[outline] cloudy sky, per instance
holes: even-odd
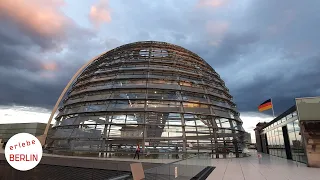
[[[245,128],[249,130],[259,121],[270,120],[271,112],[259,113],[256,108],[260,103],[269,98],[273,98],[276,116],[293,105],[295,97],[316,96],[320,94],[320,22],[320,0],[303,1],[299,0],[163,0],[154,1],[142,0],[1,0],[0,8],[0,123],[27,121],[46,121],[49,113],[62,90],[77,69],[94,56],[126,43],[148,40],[164,41],[182,46],[198,54],[208,62],[222,77],[228,86],[241,113]]]

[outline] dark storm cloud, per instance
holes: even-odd
[[[6,41],[0,41],[0,105],[19,105],[37,107],[41,107],[51,109],[54,105],[63,89],[76,71],[90,59],[104,51],[121,45],[121,43],[115,39],[111,38],[107,39],[100,39],[93,33],[73,27],[73,35],[68,37],[65,41],[62,41],[60,45],[65,46],[65,52],[58,52],[54,50],[46,50],[44,53],[39,47],[39,45],[33,42],[21,43],[17,43],[12,37],[23,38],[26,34],[16,34],[10,35],[10,31],[6,31],[6,35],[0,33],[0,37],[6,37]],[[5,25],[1,27],[5,30]]]
[[[41,50],[53,49],[57,48],[58,44],[58,42],[62,40],[62,38],[63,34],[58,34],[60,33],[50,35],[42,34],[31,29],[26,24],[20,23],[15,22],[11,17],[5,14],[1,14],[0,19],[2,24],[0,28],[1,36],[2,43],[6,43],[8,45],[27,45],[31,43],[39,48],[43,49]]]
[[[318,13],[320,9],[319,1],[315,0],[304,2],[296,0],[275,1],[277,0],[261,1],[248,0],[244,2],[226,1],[218,5],[196,1],[177,1],[165,0],[160,3],[155,1],[117,1],[110,1],[112,21],[100,32],[93,32],[80,28],[73,24],[58,29],[51,37],[51,33],[43,35],[23,23],[12,22],[0,17],[0,21],[9,24],[0,27],[0,73],[1,77],[0,104],[8,104],[12,103],[31,106],[52,107],[63,88],[76,70],[91,58],[104,51],[126,43],[144,40],[151,40],[164,41],[182,46],[198,54],[204,59],[222,76],[234,97],[240,111],[257,111],[257,105],[266,99],[272,97],[275,104],[275,109],[278,113],[293,105],[295,97],[320,95],[320,83],[317,79],[320,75],[319,65],[320,41],[320,21]],[[48,65],[47,70],[43,72],[43,67],[39,66],[39,62]],[[56,19],[61,20],[60,16],[51,15]],[[52,59],[55,64],[50,64]]]
[[[4,20],[2,22],[3,26],[0,26],[0,42],[9,46],[20,45],[25,45],[29,43],[24,40],[26,39],[16,36],[18,32],[19,33],[16,28],[10,25],[11,23]]]
[[[46,108],[51,109],[55,103],[61,92],[63,88],[65,81],[57,84],[48,84],[41,82],[36,82],[29,80],[29,79],[19,75],[12,75],[0,73],[1,78],[0,79],[0,88],[1,86],[0,92],[1,94],[0,99],[1,105],[18,105],[33,106]]]
[[[267,71],[256,72],[253,76],[253,81],[249,85],[241,87],[231,90],[231,91],[235,98],[236,102],[240,105],[242,105],[237,107],[242,111],[249,111],[257,109],[258,105],[267,99],[272,98],[274,103],[275,111],[278,115],[286,110],[290,107],[295,104],[294,98],[301,97],[306,97],[315,96],[320,94],[320,82],[318,79],[320,76],[320,72],[318,68],[320,65],[320,56],[316,56],[305,60],[303,62],[299,63],[300,67],[295,67],[289,66],[285,67],[279,67],[281,70],[281,72],[276,72],[271,70]],[[296,72],[291,71],[296,69]],[[303,67],[301,67],[303,63]]]
[[[250,49],[254,48],[254,43],[255,43],[259,40],[259,36],[258,34],[247,32],[249,33],[237,34],[227,34],[224,38],[221,43],[217,48],[217,49],[212,55],[213,57],[217,57],[213,59],[223,59],[223,61],[221,60],[217,62],[218,67],[219,66],[225,66],[232,62],[237,60],[239,56],[244,55],[250,51]]]
[[[32,6],[26,5],[23,3],[17,5],[18,13],[26,12],[31,13],[42,13],[46,19],[37,19],[37,15],[26,19],[22,16],[15,16],[11,2],[6,0],[4,3],[9,3],[10,6],[6,6],[0,5],[0,23],[1,21],[0,33],[0,105],[18,104],[17,105],[44,107],[51,109],[64,87],[72,76],[89,58],[94,56],[104,50],[104,46],[108,46],[112,41],[100,40],[93,31],[79,27],[66,17],[58,12],[50,5],[41,8],[41,3],[35,5],[36,0],[31,2]],[[44,23],[47,20],[53,20],[53,22]],[[52,2],[42,2],[45,4]]]
[[[212,67],[217,68],[221,67],[223,68],[227,67],[231,63],[236,63],[236,61],[240,59],[241,56],[244,56],[251,51],[259,40],[259,34],[251,32],[247,32],[242,34],[231,33],[227,33],[222,40],[217,42],[217,44],[210,44],[210,42],[200,42],[193,44],[186,44],[183,46],[187,48],[198,54],[204,59],[212,65]]]
[[[29,50],[30,52],[30,46],[28,45],[32,44],[26,37],[22,36],[15,26],[11,25],[13,24],[7,21],[8,20],[4,20],[1,22],[2,26],[0,28],[0,65],[1,67],[12,68],[30,68],[30,70],[35,70],[36,63],[33,59],[28,52]]]
[[[306,2],[298,1],[254,1],[248,6],[248,10],[245,17],[242,22],[246,26],[256,32],[259,32],[260,36],[258,43],[254,43],[249,52],[237,60],[241,62],[218,69],[222,73],[222,77],[226,79],[233,95],[241,111],[255,111],[258,105],[265,100],[269,98],[273,98],[276,113],[280,113],[295,104],[293,98],[307,96],[315,96],[320,95],[320,81],[317,80],[320,75],[320,70],[317,68],[320,66],[319,49],[317,48],[320,44],[318,40],[320,37],[319,33],[320,28],[318,12],[320,7],[319,1],[310,1]],[[224,55],[220,58],[228,57]],[[228,72],[234,72],[232,75]]]

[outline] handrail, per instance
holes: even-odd
[[[197,154],[193,156],[182,159],[177,160],[175,161],[160,165],[161,166],[157,166],[146,170],[151,170],[159,167],[172,164],[183,161],[189,159],[199,156],[201,154],[201,155],[204,154],[210,154],[208,153],[200,153],[198,154]]]
[[[206,154],[210,155],[210,153],[208,152],[204,152],[202,153],[201,153],[191,156],[181,159],[171,162],[163,164],[160,165],[149,169],[144,170],[144,172],[153,170],[154,169],[161,167],[166,166],[179,162],[186,160],[191,159],[200,155],[204,155]],[[116,177],[110,178],[112,179],[107,179],[110,180],[123,180],[127,178],[132,178],[132,174],[127,174],[125,175],[120,175]]]
[[[115,177],[107,179],[108,180],[124,180],[125,178],[129,178],[133,176],[130,174],[125,174],[127,175],[122,175]]]

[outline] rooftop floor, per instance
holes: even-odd
[[[256,152],[252,152],[250,157],[238,158],[216,159],[211,159],[211,165],[215,167],[213,171],[207,179],[210,180],[319,180],[320,174],[320,168],[312,168],[308,167],[304,164],[290,160],[285,159],[265,154],[262,154],[262,158],[259,163]],[[108,160],[127,161],[148,162],[159,163],[169,163],[173,161],[172,159],[163,159],[159,161],[159,159],[145,159],[135,160],[127,158],[120,159],[118,158],[96,158],[74,157],[66,157],[68,158],[72,158]],[[203,160],[192,159],[187,163],[190,165],[204,165]],[[44,156],[54,156],[59,157],[59,155],[54,155],[44,154]],[[4,152],[0,147],[0,155]]]
[[[259,163],[256,152],[253,152],[251,157],[240,158],[226,159],[211,159],[212,165],[216,167],[214,171],[209,175],[208,180],[271,180],[319,180],[320,174],[320,168],[312,168],[308,167],[304,164],[290,160],[285,159],[272,156],[266,154],[262,154],[262,158]]]

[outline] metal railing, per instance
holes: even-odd
[[[39,179],[40,180],[56,180],[60,179],[73,180],[77,180],[81,179],[86,180],[103,180],[107,178],[118,177],[121,175],[131,175],[131,173],[127,171],[115,170],[100,169],[90,168],[86,168],[66,166],[54,165],[41,164],[37,165],[34,169],[27,171],[21,171],[13,169],[5,160],[0,160],[0,180],[16,180],[31,179],[35,180]]]
[[[199,177],[199,173],[209,172],[207,171],[203,171],[207,169],[205,168],[211,167],[211,157],[212,155],[208,153],[201,153],[203,154],[191,155],[187,155],[187,157],[171,162],[157,166],[156,167],[144,170],[145,179],[148,180],[160,180],[181,179],[196,179],[193,177]],[[111,180],[132,180],[133,178],[131,174],[126,174],[128,175],[122,175],[108,179]]]

